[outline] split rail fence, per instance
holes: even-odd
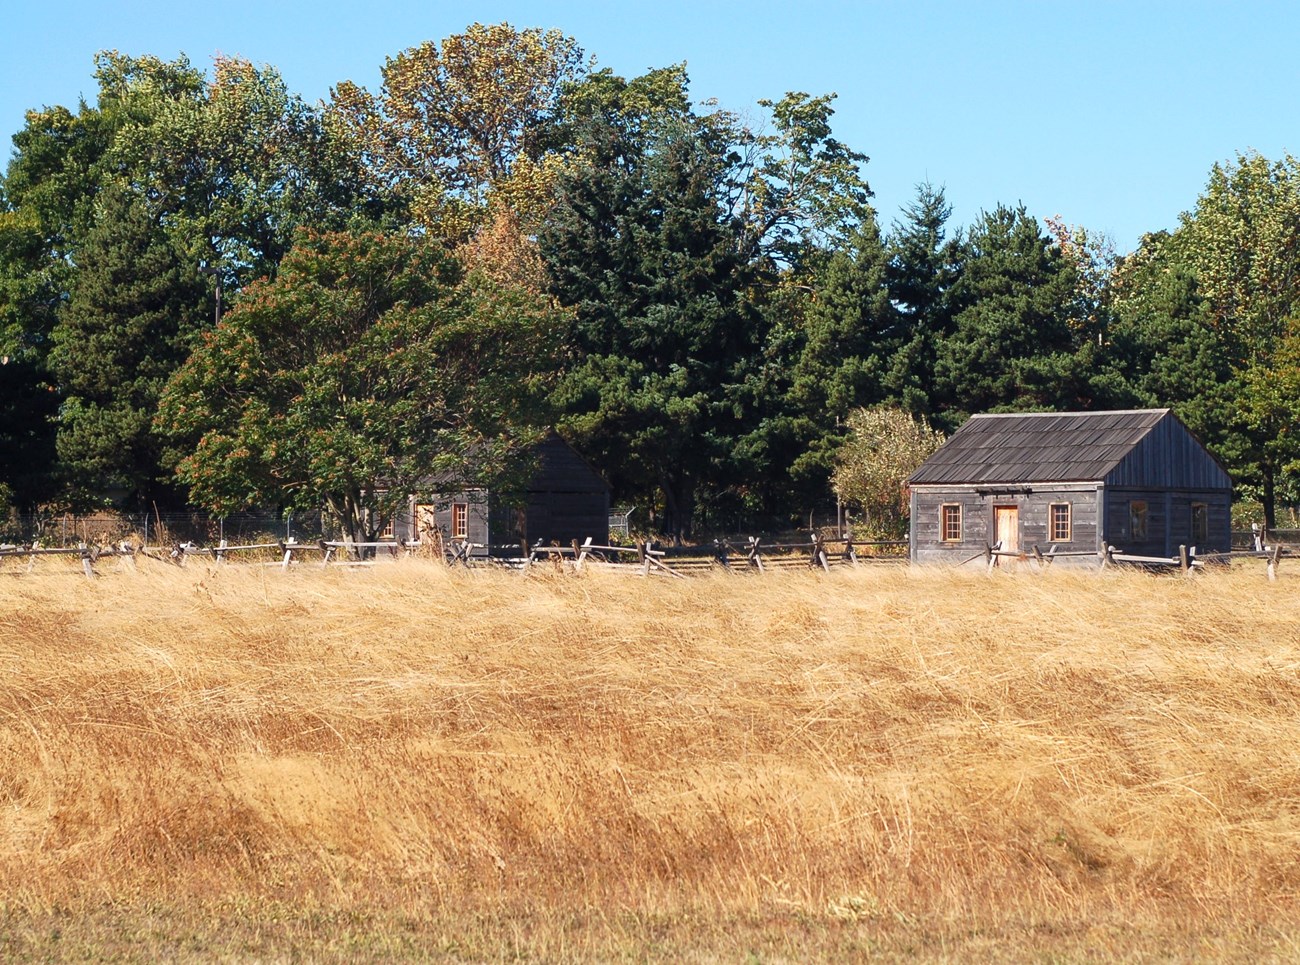
[[[456,540],[437,546],[424,546],[418,541],[343,542],[334,540],[298,541],[292,539],[233,545],[223,540],[216,546],[203,547],[191,542],[173,544],[169,549],[151,548],[125,541],[116,544],[45,548],[38,545],[0,545],[0,572],[10,560],[20,565],[9,572],[29,572],[45,557],[79,557],[84,575],[94,578],[102,561],[113,560],[130,569],[142,558],[182,567],[193,558],[219,564],[263,565],[287,569],[311,563],[325,567],[369,567],[383,561],[422,555],[440,556],[448,565],[470,568],[493,566],[525,570],[541,566],[578,571],[593,568],[680,579],[706,571],[763,573],[799,568],[828,572],[834,567],[907,562],[906,541],[878,541],[830,540],[814,532],[806,542],[767,541],[763,538],[722,539],[700,546],[659,546],[648,541],[629,546],[597,545],[591,539],[566,545],[493,546]],[[1059,551],[1054,544],[1044,553],[1036,544],[1027,551],[1002,549],[1002,543],[987,544],[984,550],[958,563],[963,566],[982,560],[990,573],[1004,564],[1024,564],[1041,572],[1063,558],[1087,558],[1098,562],[1098,572],[1115,567],[1179,570],[1187,574],[1209,565],[1228,565],[1232,560],[1263,559],[1268,580],[1276,580],[1282,559],[1300,555],[1300,546],[1257,540],[1253,549],[1201,554],[1194,547],[1180,546],[1176,557],[1131,554],[1109,545],[1099,551]]]
[[[1002,550],[1000,542],[986,546],[984,551],[963,561],[962,566],[983,558],[990,573],[1004,560],[1026,563],[1039,570],[1046,570],[1056,559],[1071,558],[1086,558],[1099,561],[1098,572],[1118,566],[1157,570],[1164,569],[1177,569],[1186,574],[1208,565],[1229,565],[1233,559],[1252,559],[1266,561],[1265,571],[1268,581],[1275,581],[1280,563],[1284,557],[1300,555],[1300,547],[1277,542],[1267,545],[1262,540],[1257,540],[1254,549],[1199,554],[1196,547],[1179,546],[1177,556],[1167,557],[1127,553],[1109,544],[1098,552],[1086,551],[1058,552],[1054,545],[1044,554],[1036,544],[1027,552],[1016,550]]]
[[[151,548],[126,541],[108,545],[82,543],[74,547],[45,548],[39,545],[0,545],[0,568],[10,561],[27,565],[16,572],[30,572],[40,558],[79,556],[85,576],[94,577],[102,560],[117,560],[130,569],[142,558],[184,567],[188,560],[200,559],[217,564],[235,563],[278,567],[285,570],[308,563],[323,566],[370,567],[380,562],[420,555],[440,556],[448,565],[468,567],[493,566],[527,570],[538,565],[580,571],[588,567],[678,578],[707,570],[763,572],[799,567],[828,571],[834,566],[856,566],[871,563],[906,562],[906,541],[831,541],[814,532],[807,542],[769,542],[760,537],[716,541],[702,546],[662,547],[648,541],[629,546],[597,545],[590,539],[569,544],[491,546],[455,540],[434,547],[406,540],[349,543],[335,540],[297,541],[293,539],[243,544],[220,543],[206,547],[191,542],[177,543],[167,549]]]

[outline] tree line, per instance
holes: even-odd
[[[1273,519],[1276,504],[1297,500],[1300,398],[1300,172],[1294,159],[1244,154],[1216,166],[1176,230],[1152,233],[1125,256],[1090,232],[1001,203],[956,227],[942,188],[928,184],[886,225],[872,205],[864,154],[833,136],[834,96],[791,92],[742,114],[694,98],[681,64],[626,78],[600,68],[562,32],[475,24],[462,33],[388,58],[378,92],[342,81],[316,106],[289,92],[275,68],[219,57],[209,74],[185,61],[107,52],[96,58],[96,102],[29,111],[0,184],[0,495],[13,510],[86,505],[329,508],[353,535],[367,535],[420,480],[519,473],[514,454],[555,424],[613,484],[616,499],[638,504],[665,534],[786,523],[828,503],[863,409],[893,408],[946,433],[974,412],[1171,406]]]

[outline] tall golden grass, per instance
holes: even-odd
[[[1300,944],[1300,573],[1269,584],[1256,568],[1169,578],[1117,573],[977,573],[900,567],[668,581],[604,574],[458,572],[418,560],[359,570],[175,567],[148,562],[89,581],[70,568],[0,574],[0,958],[103,957],[380,959],[403,956],[456,959],[788,961],[878,956],[906,958],[1297,958]]]

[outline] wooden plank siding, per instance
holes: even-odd
[[[983,497],[971,490],[926,487],[926,489],[914,488],[911,495],[911,543],[913,560],[921,562],[944,562],[957,563],[983,551],[991,540],[992,524],[991,510]],[[942,507],[951,504],[960,505],[962,512],[962,538],[955,542],[943,542],[940,528]]]
[[[434,507],[433,514],[436,525],[445,542],[454,538],[453,525],[454,507],[459,503],[467,506],[467,532],[465,538],[469,543],[488,545],[492,518],[489,494],[486,490],[476,489],[441,495],[432,498],[412,501],[412,513],[418,517],[417,505],[430,505]],[[409,538],[423,537],[412,526],[409,532]],[[476,550],[473,556],[486,556],[485,550]]]
[[[468,541],[483,547],[474,551],[475,556],[487,555],[486,546],[503,555],[517,554],[521,539],[533,544],[553,541],[563,545],[590,538],[601,545],[608,540],[609,512],[609,485],[560,435],[551,432],[530,451],[536,462],[523,492],[503,492],[482,487],[452,491],[441,490],[448,480],[426,479],[423,492],[410,498],[407,511],[394,523],[394,536],[418,539],[422,505],[445,541],[453,538],[453,506],[459,503],[468,505]]]
[[[1108,544],[1133,555],[1173,557],[1181,544],[1205,554],[1230,551],[1231,479],[1224,469],[1169,409],[1082,413],[975,415],[911,477],[913,514],[912,559],[917,562],[961,561],[993,542],[993,510],[999,505],[1017,507],[1017,540],[1021,551],[1050,548],[1049,515],[1052,502],[1070,503],[1071,540],[1056,547],[1063,552],[1096,552]],[[939,529],[942,504],[960,504],[963,510],[963,540],[943,543]],[[1134,502],[1145,502],[1145,535],[1133,532],[1131,508]],[[1205,536],[1193,531],[1193,506],[1205,505]]]
[[[498,530],[503,538],[495,542],[517,541],[524,534],[532,544],[555,541],[566,546],[575,538],[580,542],[590,536],[598,544],[607,541],[609,524],[609,506],[607,493],[550,491],[529,490],[523,523],[525,529],[523,534],[519,534],[517,523],[508,533],[504,525]],[[494,516],[503,522],[517,518],[518,514],[501,507]]]
[[[995,542],[994,513],[996,506],[1015,506],[1018,512],[1020,551],[1031,554],[1036,544],[1045,554],[1054,544],[1059,552],[1096,552],[1098,548],[1098,491],[1096,486],[1037,486],[1017,492],[980,492],[974,487],[913,487],[911,498],[911,546],[913,562],[962,564]],[[1051,505],[1064,503],[1070,507],[1071,537],[1070,541],[1051,541],[1049,531]],[[958,505],[962,508],[963,524],[961,541],[946,542],[941,539],[942,509],[944,505]]]
[[[1135,487],[1213,491],[1231,490],[1231,480],[1227,472],[1179,421],[1171,415],[1155,424],[1103,480],[1108,487]]]
[[[1195,547],[1199,553],[1229,552],[1231,548],[1231,494],[1215,489],[1163,489],[1155,487],[1116,487],[1105,490],[1105,524],[1106,541],[1123,552],[1138,555],[1175,556],[1180,545]],[[1134,537],[1130,530],[1130,507],[1133,501],[1145,501],[1148,506],[1147,535],[1145,539]],[[1203,502],[1207,510],[1207,538],[1203,542],[1195,539],[1192,529],[1192,505]]]

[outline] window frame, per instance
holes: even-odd
[[[944,543],[961,543],[963,536],[964,514],[962,504],[958,503],[943,503],[940,507],[940,541]],[[955,535],[950,536],[951,529],[949,524],[955,520]],[[950,511],[953,515],[950,518]]]
[[[1132,540],[1145,540],[1149,538],[1149,504],[1147,500],[1132,500],[1128,501],[1129,517],[1129,535]]]
[[[1189,508],[1189,534],[1193,545],[1199,549],[1209,542],[1209,530],[1208,503],[1204,501],[1192,501]],[[1198,530],[1198,509],[1199,511],[1199,533]]]
[[[468,539],[468,502],[453,502],[451,506],[451,539]]]
[[[1048,510],[1048,543],[1070,543],[1073,537],[1072,524],[1072,504],[1067,501],[1049,503]],[[1064,536],[1059,535],[1061,531],[1058,527],[1057,511],[1064,509]]]

